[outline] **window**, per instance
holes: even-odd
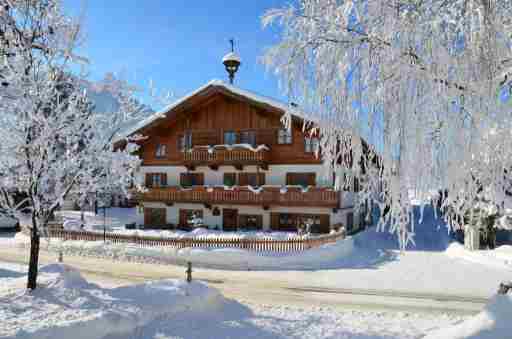
[[[190,132],[186,132],[185,134],[179,137],[178,142],[178,149],[183,152],[190,150],[192,147],[192,135]]]
[[[242,228],[252,230],[257,230],[262,229],[262,216],[260,215],[239,215],[239,227]]]
[[[146,176],[146,187],[155,188],[163,187],[167,186],[167,174],[165,173],[147,173]]]
[[[156,152],[155,154],[156,158],[165,158],[167,154],[167,145],[165,144],[158,144],[156,148]]]
[[[316,184],[316,174],[314,173],[287,173],[286,176],[286,184],[289,185],[297,185],[305,187],[310,186],[315,186]]]
[[[236,173],[224,173],[224,185],[229,187],[237,185],[236,184]]]
[[[312,153],[317,151],[319,145],[319,141],[318,138],[314,137],[305,137],[305,152],[308,153]]]
[[[202,219],[204,220],[203,217],[203,210],[180,209],[179,212],[179,223],[181,226],[197,226],[197,224],[195,225],[193,221],[198,222]]]
[[[265,173],[239,173],[239,185],[242,186],[250,186],[257,187],[265,184]]]
[[[237,143],[237,136],[236,132],[232,131],[226,131],[228,132],[224,132],[224,144],[228,145],[232,145]]]
[[[147,226],[162,226],[166,225],[166,209],[164,208],[144,208],[144,224]]]
[[[292,144],[292,133],[291,129],[280,129],[278,132],[278,144]]]
[[[256,145],[256,135],[255,131],[242,131],[240,135],[240,143],[244,144],[248,144],[253,146],[254,148]]]
[[[180,185],[183,187],[199,186],[203,186],[204,184],[204,174],[202,173],[181,173],[180,178]]]
[[[303,214],[286,214],[282,213],[284,214],[279,214],[278,221],[279,224],[277,229],[283,231],[296,231],[299,229],[307,230],[307,226],[309,226],[309,231],[313,233],[329,233],[329,215]]]

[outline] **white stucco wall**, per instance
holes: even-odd
[[[327,208],[295,207],[284,207],[278,206],[272,207],[266,210],[259,206],[227,205],[213,205],[211,209],[205,208],[203,204],[177,203],[172,206],[168,206],[163,203],[153,202],[146,202],[143,207],[154,208],[166,208],[166,222],[176,225],[179,223],[179,209],[186,209],[203,210],[203,222],[211,228],[217,227],[222,230],[222,211],[224,208],[231,209],[237,209],[239,214],[251,214],[262,215],[263,219],[263,230],[270,230],[271,226],[271,213],[317,214],[326,214],[330,215],[330,224],[333,225],[339,223],[346,225],[348,213],[354,211],[351,209],[340,209],[335,213],[333,209]],[[142,213],[138,213],[137,224],[144,224],[144,218]],[[221,212],[219,216],[212,215],[213,206],[219,208]],[[358,222],[357,217],[354,212],[354,226]]]
[[[280,186],[286,184],[286,173],[316,173],[317,186],[332,186],[332,174],[326,176],[325,168],[321,165],[270,165],[268,171],[258,170],[265,175],[266,185],[276,185]],[[256,166],[244,166],[243,171],[238,171],[232,166],[221,166],[215,171],[206,166],[200,166],[189,173],[204,173],[205,179],[205,185],[223,185],[224,173],[232,173],[249,172],[254,173],[258,171]],[[180,174],[188,172],[185,166],[142,166],[139,172],[139,176],[143,181],[146,173],[167,173],[167,184],[170,186],[179,186]]]

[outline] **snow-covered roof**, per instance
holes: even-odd
[[[234,52],[230,52],[223,57],[222,62],[229,61],[236,61],[241,62],[241,59],[239,55]]]
[[[297,109],[297,108],[272,98],[267,97],[232,85],[218,79],[214,79],[190,93],[177,100],[170,105],[150,116],[126,131],[118,141],[122,140],[126,137],[134,134],[141,129],[147,126],[157,120],[162,118],[166,118],[168,113],[192,97],[202,92],[211,86],[220,87],[232,93],[249,99],[253,101],[268,105],[284,112],[289,112],[293,115],[302,118],[306,115]]]

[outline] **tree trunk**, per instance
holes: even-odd
[[[39,253],[40,238],[36,223],[33,216],[33,221],[32,225],[31,236],[30,257],[28,274],[27,289],[34,290],[37,286],[38,265]]]

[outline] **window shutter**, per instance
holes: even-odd
[[[310,173],[309,172],[307,181],[308,185],[313,186],[317,185],[316,184],[316,174],[314,173]]]
[[[167,175],[166,173],[162,173],[161,176],[161,186],[165,187],[166,185],[167,187]]]
[[[265,185],[265,173],[258,173],[258,185],[260,186]]]
[[[152,186],[152,174],[148,173],[146,173],[145,178],[145,185],[146,187],[151,188]]]
[[[294,178],[293,173],[286,173],[286,185],[293,185]]]
[[[197,173],[195,174],[196,178],[197,185],[204,186],[204,173]]]
[[[247,186],[248,184],[248,177],[247,173],[239,173],[239,185],[242,186]]]

